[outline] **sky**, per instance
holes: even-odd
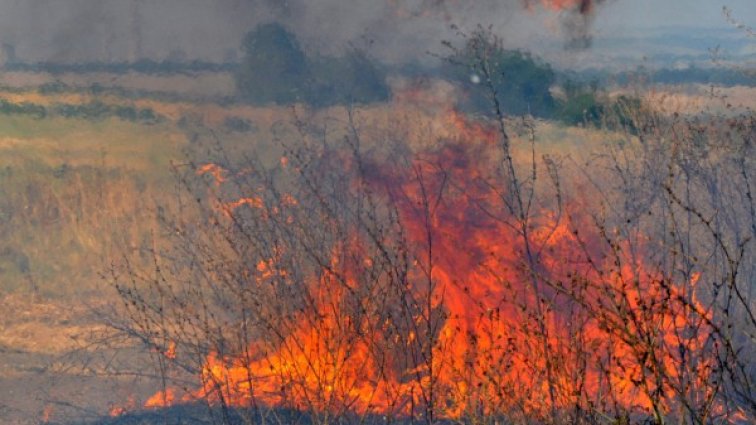
[[[427,52],[440,53],[442,40],[454,40],[457,35],[449,26],[456,24],[465,31],[471,31],[478,25],[490,26],[511,47],[528,49],[555,57],[571,39],[588,34],[593,37],[595,50],[600,53],[601,40],[621,37],[644,37],[654,30],[669,27],[686,27],[716,29],[732,29],[722,15],[722,5],[728,5],[739,20],[756,27],[756,0],[604,0],[595,10],[594,16],[587,18],[570,11],[557,12],[539,7],[523,8],[523,0],[81,0],[0,0],[0,43],[14,47],[16,59],[26,62],[126,61],[145,57],[159,60],[167,58],[221,61],[236,58],[242,36],[259,22],[280,21],[296,32],[306,46],[328,55],[350,46],[369,47],[374,55],[387,62],[399,63],[428,57]],[[663,39],[652,42],[656,50],[664,47]],[[696,31],[688,31],[689,35],[701,37]]]
[[[649,28],[653,29],[665,26],[677,26],[715,28],[724,28],[728,26],[722,15],[722,6],[728,6],[740,20],[756,27],[756,0],[612,0],[605,4],[600,12],[601,18],[596,21],[600,30],[609,30],[616,28],[639,30]]]

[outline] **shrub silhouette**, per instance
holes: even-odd
[[[492,114],[491,97],[495,96],[502,113],[513,115],[522,115],[529,114],[540,117],[552,117],[556,103],[550,91],[556,80],[556,74],[549,64],[542,62],[525,51],[505,49],[500,40],[483,31],[479,31],[471,35],[463,48],[452,48],[453,52],[448,61],[450,65],[445,73],[453,80],[459,82],[468,96],[462,106],[477,113]],[[481,61],[481,56],[488,59]]]
[[[237,87],[242,98],[250,102],[263,104],[270,103],[289,103],[302,100],[304,89],[309,78],[308,73],[307,59],[295,37],[278,24],[265,24],[248,33],[243,42],[242,46],[244,57],[236,78]]]
[[[244,57],[236,76],[237,89],[242,100],[254,104],[287,104],[297,102],[302,102],[317,106],[329,106],[342,103],[366,103],[387,100],[390,94],[385,73],[370,60],[365,53],[355,50],[351,50],[341,57],[320,56],[311,58],[306,55],[295,36],[280,25],[274,23],[260,26],[248,33],[243,42]]]
[[[308,91],[308,103],[318,106],[327,106],[339,104],[367,103],[385,101],[389,99],[390,91],[385,81],[385,73],[374,64],[365,53],[358,50],[351,50],[342,57],[322,57],[311,60],[311,72],[313,76],[313,82]]]

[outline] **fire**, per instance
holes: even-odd
[[[227,209],[230,212],[240,207],[245,205],[249,206],[253,208],[263,208],[263,204],[262,200],[258,197],[248,197],[244,198],[241,198],[235,201],[233,201],[225,205]]]
[[[163,352],[163,354],[167,359],[174,360],[176,359],[176,343],[172,341],[169,344],[168,348]]]
[[[470,7],[465,1],[459,0],[425,0],[413,5],[408,5],[406,1],[391,0],[387,0],[387,4],[389,8],[397,18],[405,19],[438,17],[448,21],[453,21],[453,10],[463,7]],[[523,8],[528,9],[539,6],[554,11],[575,11],[584,15],[588,15],[594,12],[596,6],[604,0],[520,0]]]
[[[496,142],[499,133],[495,127],[472,121],[465,117],[464,114],[452,109],[446,113],[447,117],[445,121],[454,129],[456,134],[460,134],[473,143],[480,143],[482,142],[492,144]]]
[[[601,0],[540,0],[540,3],[545,7],[554,10],[573,10],[578,12],[581,14],[589,14],[593,12],[595,7]],[[534,0],[526,0],[526,4],[530,5]]]
[[[215,164],[205,164],[199,168],[196,172],[197,175],[201,175],[208,174],[212,176],[216,184],[219,185],[226,181],[225,170]]]
[[[221,359],[214,355],[209,356],[203,375],[204,388],[194,397],[206,397],[212,400],[222,394],[226,401],[234,405],[246,405],[255,398],[269,405],[286,404],[300,409],[335,410],[352,409],[359,412],[369,412],[372,400],[379,400],[385,393],[384,389],[374,387],[369,380],[377,375],[369,353],[369,346],[363,342],[343,343],[348,336],[343,333],[344,318],[324,308],[337,301],[343,294],[320,291],[317,295],[325,310],[315,314],[320,317],[311,327],[298,329],[282,342],[280,351],[249,364],[245,364],[238,359]],[[317,392],[320,397],[310,397]],[[218,384],[222,385],[219,395]],[[280,390],[289,387],[285,393]]]
[[[125,414],[129,411],[135,409],[138,405],[134,397],[129,397],[128,401],[124,404],[118,405],[120,404],[112,404],[109,409],[108,414],[112,417],[117,417]]]
[[[110,408],[109,412],[109,416],[114,417],[120,416],[126,413],[128,411],[124,408],[119,406],[114,406]]]
[[[43,410],[42,412],[41,419],[41,423],[45,424],[46,423],[50,422],[54,412],[53,406],[49,405],[46,405]]]
[[[145,402],[144,406],[148,408],[152,408],[167,407],[172,405],[180,399],[176,397],[176,393],[174,389],[169,388],[164,391],[160,391],[151,397]],[[185,402],[189,399],[184,399]]]
[[[377,259],[367,254],[365,236],[354,235],[349,242],[335,247],[331,259],[305,287],[310,304],[293,313],[294,326],[276,344],[253,342],[239,354],[209,353],[202,368],[199,388],[181,397],[170,387],[147,400],[145,407],[160,407],[201,398],[234,406],[264,405],[289,407],[308,411],[415,416],[417,406],[430,405],[429,411],[440,417],[455,418],[476,414],[524,414],[537,418],[591,403],[645,411],[674,409],[675,380],[685,380],[705,389],[712,363],[685,364],[689,356],[702,350],[708,336],[706,331],[686,335],[700,305],[693,294],[684,293],[678,284],[628,254],[633,250],[617,241],[608,255],[599,246],[600,235],[591,233],[587,218],[577,214],[561,219],[544,210],[536,213],[526,227],[536,229],[524,236],[515,224],[496,214],[504,209],[503,196],[486,184],[496,177],[498,128],[451,111],[445,116],[451,139],[443,148],[420,154],[411,164],[412,173],[382,163],[368,181],[396,206],[415,260],[408,266],[406,298],[413,300],[403,323],[390,312],[372,311],[374,300],[361,294],[361,276],[372,273]],[[268,205],[260,198],[242,198],[221,205],[229,217],[241,206],[278,211],[299,206],[294,196],[282,195],[277,206]],[[259,285],[286,274],[275,257],[255,264]],[[214,164],[202,167],[199,172],[213,174],[220,185],[229,173]],[[428,194],[443,193],[450,186],[445,196],[428,202]],[[432,238],[433,255],[422,251]],[[561,7],[586,2],[550,2]],[[641,248],[653,251],[652,241],[644,241]],[[175,345],[170,345],[168,358],[176,358]]]

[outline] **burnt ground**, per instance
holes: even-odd
[[[206,405],[198,404],[191,404],[154,411],[129,413],[115,418],[103,418],[94,421],[79,423],[83,425],[207,425],[221,423],[226,423],[243,425],[254,424],[277,424],[310,425],[314,422],[305,414],[293,410],[281,409],[262,411],[244,411],[232,410],[224,412],[218,409],[209,410]],[[408,425],[421,422],[407,419],[389,420],[382,416],[370,416],[366,417],[346,417],[339,420],[333,420],[329,423],[337,424],[384,425],[390,423],[396,425]],[[440,425],[449,424],[452,422],[436,421]]]

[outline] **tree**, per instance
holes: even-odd
[[[464,104],[467,109],[488,115],[492,114],[492,96],[496,97],[502,113],[514,115],[531,115],[541,117],[549,117],[554,113],[555,101],[550,91],[556,80],[556,74],[549,65],[540,61],[527,52],[519,50],[508,50],[504,48],[501,40],[487,31],[479,30],[470,35],[464,47],[460,49],[446,43],[452,50],[452,54],[448,59],[447,73],[462,86],[468,96]],[[491,81],[481,81],[487,77]]]
[[[242,46],[244,57],[236,76],[237,88],[242,98],[250,102],[258,104],[281,103],[289,103],[301,101],[305,98],[309,80],[308,59],[298,43],[297,38],[278,23],[269,23],[258,27],[245,36]]]
[[[385,101],[390,98],[390,89],[386,82],[386,73],[381,69],[362,51],[354,49],[349,51],[342,57],[321,57],[312,60],[313,84],[308,96],[310,104],[322,106],[337,104],[361,104]]]
[[[364,52],[357,50],[349,50],[345,55],[338,57],[323,56],[309,57],[301,48],[295,36],[280,25],[274,23],[260,26],[247,35],[243,43],[244,58],[237,74],[237,88],[241,97],[248,102],[255,104],[286,104],[301,102],[320,107],[338,104],[363,104],[388,100],[390,94],[385,72],[370,59]]]

